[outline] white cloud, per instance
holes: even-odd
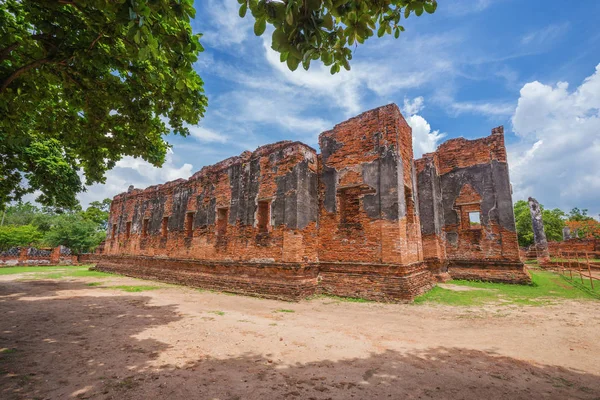
[[[466,113],[482,114],[488,116],[502,116],[511,115],[514,111],[515,107],[513,103],[497,102],[459,102],[453,101],[448,106],[450,111],[455,115]]]
[[[559,207],[566,209],[576,206],[589,209],[594,213],[600,211],[598,200],[600,193],[600,177],[597,172],[600,168],[600,63],[594,74],[584,80],[582,84],[573,91],[569,91],[569,85],[561,81],[554,86],[546,85],[536,81],[525,84],[521,90],[517,108],[512,119],[514,131],[522,141],[509,147],[511,175],[514,185],[516,199],[522,199],[532,195],[548,207]]]
[[[421,157],[424,153],[428,153],[434,151],[442,138],[443,138],[447,135],[439,132],[439,130],[432,131],[429,123],[422,116],[417,115],[424,107],[424,98],[420,96],[412,100],[405,98],[402,110],[405,116],[406,121],[412,129],[412,135],[414,158],[416,159]]]
[[[216,47],[229,47],[239,45],[245,41],[252,29],[254,19],[249,14],[244,18],[239,18],[239,10],[240,4],[235,0],[208,0],[206,7],[206,15],[201,18],[202,22],[208,21],[209,29],[200,29],[201,32],[205,32],[202,41],[207,43]]]
[[[490,7],[494,3],[498,2],[498,0],[455,0],[451,2],[440,2],[438,9],[436,13],[446,13],[453,16],[464,16],[470,14],[481,12]]]
[[[534,31],[528,33],[521,38],[521,44],[525,46],[540,46],[555,41],[565,34],[568,29],[570,28],[570,24],[567,22],[559,24],[553,24],[541,29]]]
[[[204,127],[198,126],[188,126],[190,131],[190,135],[194,138],[202,142],[210,142],[225,143],[229,140],[228,136],[221,133],[215,132],[215,131]]]
[[[134,185],[134,187],[143,189],[149,186],[166,182],[181,178],[187,179],[193,174],[193,166],[188,163],[178,164],[175,160],[174,153],[170,151],[167,155],[165,162],[162,167],[155,167],[149,163],[139,158],[135,158],[128,156],[117,162],[116,167],[106,173],[106,184],[96,184],[88,187],[86,192],[79,194],[78,198],[85,209],[91,201],[100,200],[106,198],[111,198],[120,193],[127,191],[129,185]]]
[[[343,70],[334,75],[330,75],[329,68],[314,60],[307,72],[300,67],[295,71],[290,71],[285,64],[280,62],[280,54],[271,49],[270,35],[263,36],[263,43],[267,62],[278,74],[284,85],[290,85],[305,91],[310,91],[312,96],[324,98],[344,111],[346,116],[352,116],[365,110],[363,100],[370,92],[381,98],[396,94],[401,90],[416,88],[426,85],[435,85],[443,74],[454,70],[450,47],[460,44],[461,40],[456,34],[448,33],[444,35],[426,35],[397,40],[389,38],[372,40],[355,51],[361,55],[351,61],[351,71]],[[401,57],[399,60],[398,49],[401,48]]]
[[[424,98],[421,96],[415,98],[411,101],[410,99],[406,98],[405,98],[403,103],[402,112],[406,115],[413,115],[419,113],[424,107]]]

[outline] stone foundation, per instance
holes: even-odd
[[[94,270],[118,274],[138,278],[253,296],[290,301],[298,301],[316,294],[325,294],[343,297],[363,298],[369,300],[389,302],[408,301],[432,288],[432,279],[429,271],[423,263],[406,266],[341,263],[308,264],[292,263],[258,263],[212,262],[189,259],[135,256],[108,256],[86,255],[79,258],[82,263],[96,263]]]
[[[453,279],[472,280],[501,283],[524,284],[531,284],[531,277],[525,265],[520,262],[494,262],[458,260],[449,261],[448,272]]]

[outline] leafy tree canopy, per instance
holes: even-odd
[[[588,213],[588,209],[580,209],[576,207],[572,209],[571,210],[568,215],[568,220],[571,221],[586,221],[593,220],[593,218],[587,215]]]
[[[68,247],[76,253],[79,253],[87,251],[98,245],[105,237],[105,232],[100,231],[97,224],[93,221],[86,219],[82,213],[71,213],[57,216],[54,222],[53,228],[45,235],[44,239],[47,244],[53,247],[61,245]]]
[[[38,201],[46,205],[71,208],[78,204],[75,195],[85,189],[79,171],[83,172],[85,184],[104,181],[104,173],[125,155],[140,157],[156,166],[162,165],[168,146],[162,137],[172,130],[175,134],[188,135],[186,123],[196,124],[203,114],[208,101],[203,93],[203,82],[191,66],[203,49],[199,41],[200,35],[193,34],[189,21],[195,14],[192,0],[127,1],[123,0],[60,0],[56,1],[4,0],[0,4],[0,208],[28,193],[39,191]]]
[[[352,47],[362,43],[376,33],[378,37],[390,34],[397,38],[405,29],[400,21],[412,15],[420,16],[424,13],[434,13],[437,7],[437,0],[288,0],[278,1],[256,0],[237,0],[240,4],[239,15],[244,17],[249,9],[255,19],[254,33],[259,36],[265,32],[268,23],[274,28],[272,35],[272,48],[280,54],[280,60],[287,63],[288,69],[295,70],[301,62],[303,68],[308,69],[312,60],[320,60],[329,67],[332,74],[339,72],[341,67],[349,70],[352,57]]]
[[[41,244],[43,235],[35,226],[31,225],[14,226],[0,226],[0,250],[6,250],[12,247],[27,246],[35,246]]]
[[[40,208],[28,203],[21,203],[8,206],[3,214],[4,219],[0,228],[0,248],[4,249],[18,246],[46,246],[55,247],[59,245],[67,246],[76,252],[84,252],[93,250],[106,236],[106,227],[111,200],[105,199],[101,201],[95,201],[83,212],[80,207],[70,210],[63,210],[46,207]]]
[[[534,239],[531,215],[528,202],[524,200],[519,200],[514,205],[514,211],[519,245],[522,247],[528,247],[534,243]],[[542,211],[542,218],[544,225],[544,231],[548,241],[562,241],[562,230],[565,225],[565,219],[566,214],[561,210],[557,208],[551,210],[547,210],[540,204]]]
[[[203,115],[208,101],[203,93],[203,82],[192,67],[202,49],[200,35],[191,33],[190,18],[194,18],[193,0],[59,0],[53,1],[5,0],[0,3],[0,172],[0,209],[27,193],[39,192],[38,202],[53,207],[73,208],[77,205],[76,195],[89,184],[105,181],[105,172],[124,156],[140,157],[156,166],[163,164],[168,146],[163,137],[170,131],[184,136],[190,133],[185,124],[196,124]],[[272,46],[293,71],[301,64],[308,70],[311,60],[320,60],[335,73],[342,67],[349,70],[353,47],[372,36],[392,34],[397,38],[404,29],[401,19],[435,12],[437,0],[240,0],[239,14],[243,18],[249,9],[255,20],[254,33],[262,36],[268,23],[273,27]]]

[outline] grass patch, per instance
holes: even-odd
[[[153,290],[161,288],[158,286],[149,286],[141,285],[137,286],[127,285],[118,285],[116,286],[110,286],[106,288],[109,289],[118,289],[127,292],[139,292]]]
[[[223,316],[225,315],[225,312],[221,311],[210,311],[208,312],[216,315]]]
[[[279,309],[272,312],[276,313],[295,313],[295,311],[290,309]]]
[[[532,285],[521,285],[453,280],[447,283],[472,288],[477,290],[456,291],[436,286],[430,291],[414,299],[416,304],[434,303],[458,306],[471,306],[489,303],[529,305],[546,305],[561,299],[584,299],[589,300],[595,298],[594,294],[580,288],[562,276],[547,271],[530,271],[533,283]]]
[[[100,286],[104,283],[100,282],[90,282],[92,283],[88,283],[87,286],[95,287],[98,286]]]
[[[59,279],[73,277],[107,277],[112,275],[110,274],[98,271],[92,271],[88,269],[92,266],[90,265],[71,266],[67,265],[65,266],[35,266],[31,267],[27,266],[5,267],[0,268],[0,275],[24,274],[27,276],[23,279]]]

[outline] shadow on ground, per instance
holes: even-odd
[[[1,399],[55,399],[78,398],[117,399],[414,399],[422,398],[467,399],[525,399],[538,398],[561,399],[600,399],[600,378],[595,375],[553,366],[541,366],[487,352],[453,348],[432,348],[417,352],[402,353],[389,351],[364,358],[286,365],[279,364],[262,355],[247,353],[240,357],[221,359],[205,357],[187,362],[182,368],[169,365],[154,367],[152,361],[171,346],[157,338],[140,340],[135,336],[150,328],[179,321],[182,317],[173,306],[149,306],[149,296],[110,296],[80,282],[52,281],[0,283],[0,397]],[[66,297],[59,291],[71,291],[85,289],[85,295]]]

